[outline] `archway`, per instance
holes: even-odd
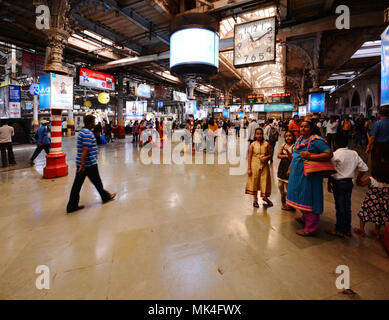
[[[373,100],[371,96],[372,95],[368,95],[366,99],[366,115],[369,119],[372,115],[373,109],[372,111],[373,105]]]
[[[354,113],[359,113],[359,109],[361,104],[359,92],[355,91],[352,97],[351,106],[352,110],[350,110]]]

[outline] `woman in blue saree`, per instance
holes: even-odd
[[[320,220],[320,216],[323,211],[323,176],[304,176],[304,159],[318,161],[329,161],[333,155],[332,151],[323,138],[317,135],[312,135],[313,129],[313,124],[309,121],[303,121],[300,127],[300,136],[293,149],[293,159],[291,164],[287,196],[287,205],[299,209],[302,213],[302,218],[295,218],[299,223],[304,224],[305,228],[296,232],[300,236],[311,236],[315,234],[318,228]],[[309,152],[307,149],[310,140]]]

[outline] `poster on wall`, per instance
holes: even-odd
[[[103,73],[84,68],[80,68],[79,71],[79,85],[81,86],[85,86],[98,89],[114,91],[115,90],[115,86],[114,77],[108,74]]]
[[[56,109],[73,110],[73,78],[71,77],[51,73],[39,77],[40,81],[39,88],[39,109]]]
[[[381,37],[381,48],[382,52],[381,63],[381,105],[389,103],[389,26],[384,32]]]
[[[20,107],[21,97],[20,86],[13,85],[9,85],[9,117],[12,118],[21,118],[21,105]]]
[[[73,78],[68,76],[53,74],[55,73],[51,73],[51,86],[50,84],[51,90],[50,105],[51,109],[56,109],[73,110]]]
[[[192,115],[196,114],[196,110],[197,102],[196,100],[190,100],[186,102],[185,107],[185,114],[192,114]]]

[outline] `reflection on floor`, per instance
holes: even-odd
[[[44,152],[39,156],[34,167],[0,173],[0,298],[7,299],[385,299],[389,298],[389,258],[381,243],[370,237],[362,239],[355,235],[350,239],[336,239],[322,232],[334,223],[335,217],[332,195],[325,192],[325,211],[322,217],[320,232],[316,238],[302,238],[294,234],[299,225],[294,221],[296,213],[281,212],[275,174],[279,161],[274,162],[272,174],[274,207],[253,209],[251,197],[244,195],[246,176],[231,176],[228,165],[144,165],[139,160],[139,151],[132,146],[129,139],[100,147],[99,166],[106,190],[118,193],[117,200],[101,206],[99,196],[88,180],[84,185],[80,200],[86,209],[66,216],[65,208],[75,172],[75,138],[64,138],[64,149],[68,154],[69,176],[53,180],[43,180]],[[351,287],[357,295],[344,295],[335,287],[336,269],[340,264],[350,267]],[[50,269],[50,290],[37,290],[35,283],[38,276],[35,272],[37,265],[47,265]],[[356,186],[353,193],[353,226],[359,223],[356,215],[366,190]],[[27,159],[34,148],[24,151]]]

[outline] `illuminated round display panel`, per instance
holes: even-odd
[[[179,70],[178,66],[199,65],[208,65],[217,70],[219,63],[218,59],[219,55],[219,38],[218,34],[207,29],[197,28],[187,28],[175,32],[171,35],[170,42],[170,67],[174,73],[175,66]]]

